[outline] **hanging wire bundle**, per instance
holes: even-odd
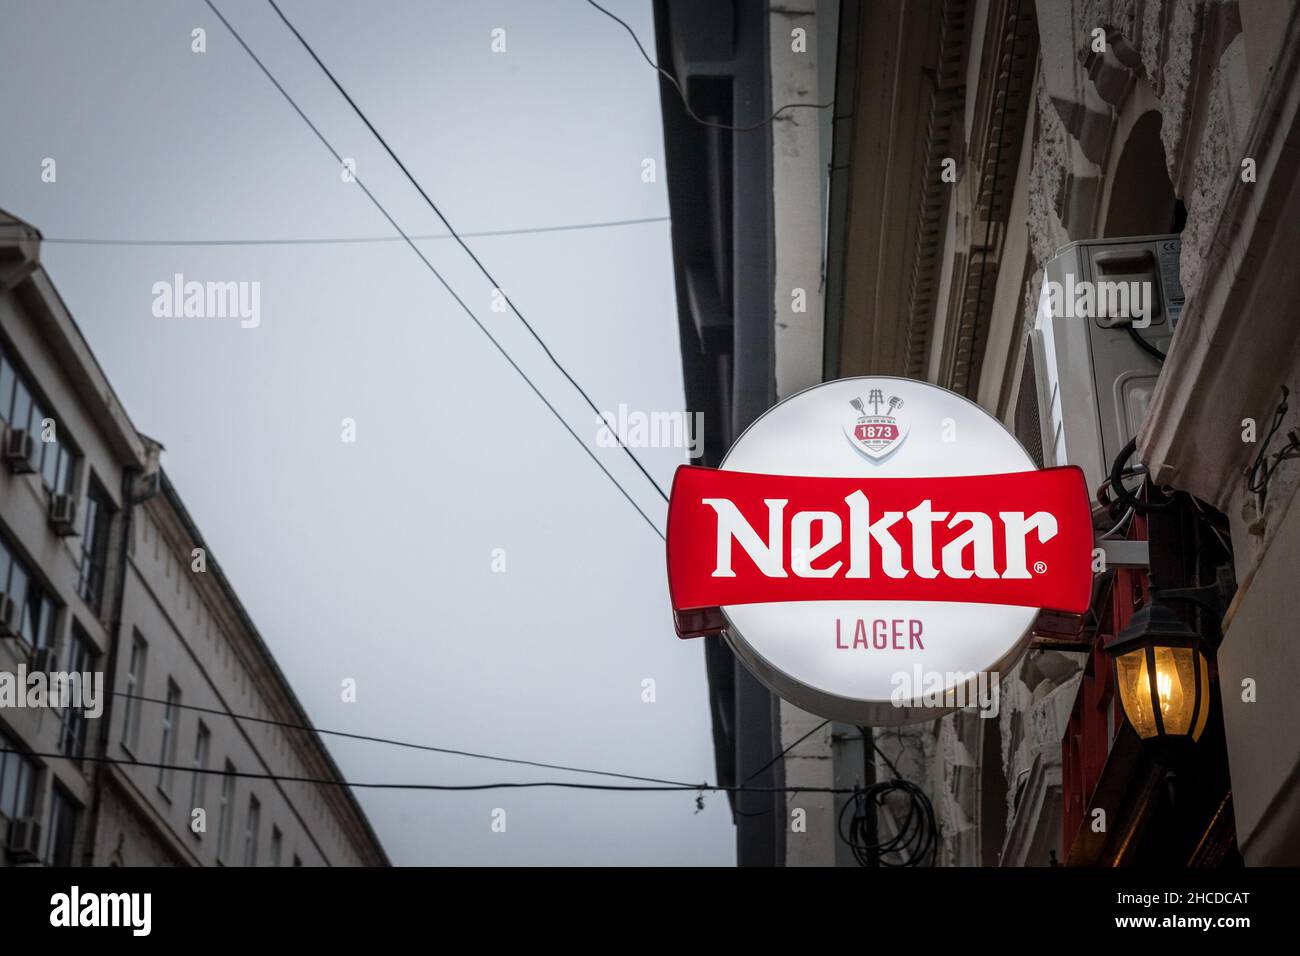
[[[937,832],[932,804],[921,788],[907,780],[896,778],[856,789],[841,809],[837,826],[840,838],[848,845],[860,866],[915,867],[933,866],[937,848]],[[908,798],[908,810],[897,833],[888,839],[874,838],[877,810],[892,793],[902,793]]]
[[[1247,474],[1248,490],[1257,497],[1257,509],[1262,515],[1267,497],[1269,483],[1280,464],[1285,461],[1300,457],[1300,437],[1294,429],[1287,432],[1288,441],[1276,452],[1270,456],[1268,452],[1273,439],[1280,427],[1288,410],[1289,389],[1284,384],[1281,388],[1281,397],[1275,411],[1272,423]]]

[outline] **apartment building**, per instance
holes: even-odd
[[[4,426],[0,496],[0,673],[101,672],[105,691],[98,716],[78,708],[0,706],[0,749],[22,752],[0,753],[0,865],[388,865],[384,850],[340,773],[160,463],[162,445],[136,431],[40,262],[40,234],[31,226],[0,212],[0,418]],[[283,783],[282,776],[323,783]]]

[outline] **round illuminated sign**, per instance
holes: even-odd
[[[1075,468],[1038,470],[1019,442],[992,416],[962,396],[923,382],[889,376],[835,380],[795,394],[766,412],[741,435],[717,470],[683,466],[674,483],[669,519],[669,582],[681,636],[721,632],[734,653],[774,692],[810,712],[850,723],[899,723],[934,718],[946,710],[978,675],[1003,674],[1024,650],[1037,614],[1044,606],[1079,614],[1091,596],[1091,514],[1082,474]],[[936,690],[949,706],[934,705]]]

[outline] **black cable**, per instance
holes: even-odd
[[[789,745],[761,767],[750,774],[742,781],[742,785],[747,784],[757,776],[766,770],[788,754],[794,748],[828,724],[830,720],[826,719]],[[760,811],[752,812],[742,811],[733,807],[733,814],[740,817],[753,818],[765,816],[773,812],[774,806]],[[792,796],[806,788],[799,788],[791,791]]]
[[[357,244],[402,242],[403,236],[371,236],[367,237],[324,237],[245,239],[152,239],[65,237],[42,237],[40,241],[46,244],[125,246],[252,246]],[[523,228],[465,232],[458,234],[463,238],[497,237],[586,230],[665,222],[671,222],[671,216],[651,217]],[[454,238],[451,233],[414,234],[409,237],[414,241],[434,241]]]
[[[66,759],[75,762],[84,762],[237,778],[269,780],[279,783],[297,783],[368,789],[432,791],[483,791],[487,790],[553,788],[616,792],[742,792],[783,793],[796,791],[838,794],[854,792],[848,788],[806,787],[796,788],[772,787],[726,786],[710,784],[625,785],[593,784],[565,781],[497,782],[481,784],[438,784],[347,781],[335,778],[318,778],[200,767],[88,755],[73,758],[61,752],[44,752],[0,747],[0,753],[45,759]]]
[[[746,777],[743,783],[747,783],[787,755],[792,749],[807,739],[827,725],[831,721],[828,719],[823,721],[784,749],[761,767]]]
[[[821,104],[805,103],[797,103],[787,104],[779,108],[766,119],[747,126],[734,126],[704,119],[698,116],[691,107],[684,91],[676,77],[658,65],[649,55],[635,32],[628,23],[593,0],[586,0],[590,5],[622,26],[629,33],[645,61],[672,86],[677,93],[688,117],[701,126],[733,132],[746,132],[761,128],[771,123],[784,111],[799,108],[824,109],[833,106],[833,101]]]
[[[919,786],[903,778],[894,762],[876,742],[868,727],[859,726],[858,730],[871,747],[885,762],[893,776],[890,780],[873,783],[854,789],[852,799],[845,802],[837,819],[837,835],[850,849],[859,866],[911,867],[932,866],[937,852],[937,830],[932,805],[928,797]],[[892,838],[880,839],[877,812],[888,796],[897,793],[905,794],[908,801],[908,811],[899,830]],[[852,816],[845,819],[851,808]]]
[[[1135,513],[1133,509],[1129,507],[1119,519],[1115,520],[1114,524],[1111,528],[1096,536],[1096,540],[1109,540],[1124,525],[1130,522]]]
[[[1172,497],[1167,498],[1162,501],[1143,501],[1138,498],[1125,487],[1122,480],[1125,462],[1136,452],[1137,440],[1135,436],[1127,443],[1113,462],[1111,470],[1111,489],[1119,500],[1138,514],[1143,514],[1168,510],[1174,506],[1176,499]]]
[[[931,801],[921,788],[907,780],[894,779],[854,789],[852,799],[845,802],[837,821],[837,835],[849,847],[860,866],[912,867],[932,866],[937,852],[937,830]],[[908,799],[908,812],[898,832],[888,839],[871,838],[871,825],[877,808],[892,793],[903,793]],[[845,827],[846,815],[851,808],[853,813]]]
[[[293,24],[288,19],[274,0],[267,0],[271,7],[342,96],[439,219],[452,236],[521,322],[552,363],[578,392],[601,420],[605,419],[601,411],[588,394],[567,370],[505,292],[500,282],[496,280],[466,243],[370,120]],[[664,501],[668,502],[668,495],[625,443],[622,436],[617,436],[621,448]]]
[[[354,181],[426,266],[479,329],[520,376],[578,444],[662,540],[664,535],[650,518],[561,415],[558,411],[435,268],[411,238],[358,177],[354,177]],[[203,0],[206,4],[316,136],[341,165],[343,160],[340,155],[233,27],[210,0]]]
[[[1194,496],[1189,496],[1197,518],[1200,522],[1210,529],[1227,559],[1232,560],[1234,551],[1230,540],[1231,528],[1226,526],[1221,529],[1213,518],[1206,510],[1202,502]],[[1198,555],[1202,549],[1198,548]]]
[[[1300,438],[1294,430],[1288,433],[1289,441],[1273,456],[1273,465],[1268,464],[1268,449],[1274,437],[1281,426],[1289,407],[1289,389],[1284,383],[1281,387],[1281,395],[1268,433],[1260,444],[1259,450],[1247,474],[1247,489],[1258,497],[1258,511],[1262,514],[1266,503],[1268,486],[1275,471],[1282,461],[1300,457]]]
[[[764,817],[769,815],[776,811],[775,805],[759,811],[750,812],[741,810],[733,806],[731,810],[733,817],[738,817],[750,819]],[[792,800],[794,795],[801,791],[796,790],[790,793],[790,799]]]
[[[1131,322],[1125,324],[1125,327],[1133,341],[1144,351],[1163,365],[1168,355],[1146,340],[1137,330]]]
[[[1113,509],[1116,503],[1111,500],[1107,491],[1111,483],[1111,478],[1107,476],[1097,490],[1094,497],[1097,503],[1108,510]],[[1142,476],[1146,474],[1145,467],[1139,466],[1135,468],[1125,469],[1121,477],[1126,478]]]
[[[870,728],[864,727],[859,727],[860,733],[864,734],[864,739],[869,739],[872,747],[875,751],[886,763],[894,777],[898,779],[902,779],[902,775],[889,757],[878,745],[875,741],[874,735],[870,734]]]
[[[591,769],[501,756],[342,731],[326,729],[274,719],[234,713],[228,710],[181,703],[122,691],[113,691],[114,696],[218,716],[227,716],[237,721],[245,721],[283,728],[388,745],[404,748],[531,767],[625,779],[651,783],[668,784],[689,787],[694,785],[682,781]]]
[[[1089,627],[1089,617],[1091,620],[1091,628],[1092,632],[1091,639],[1095,639],[1101,628],[1101,620],[1100,609],[1109,605],[1114,588],[1115,581],[1117,576],[1114,569],[1103,572],[1106,578],[1104,591],[1098,592],[1094,589],[1094,595],[1100,593],[1101,597],[1100,602],[1091,597],[1084,623],[1085,630]]]

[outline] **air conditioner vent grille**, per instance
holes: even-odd
[[[1039,414],[1036,377],[1033,356],[1033,349],[1027,341],[1024,351],[1023,367],[1015,409],[1015,432],[1017,437],[1024,446],[1038,468],[1044,467],[1041,424]]]

